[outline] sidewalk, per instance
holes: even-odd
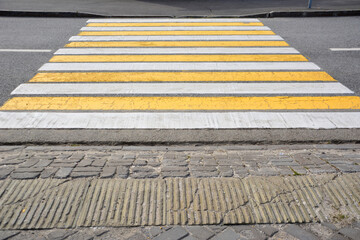
[[[183,145],[175,146],[0,146],[0,202],[3,206],[0,212],[0,239],[355,239],[360,232],[359,225],[360,216],[359,199],[360,146],[355,144],[341,145],[310,145],[246,146],[236,145],[208,146]]]
[[[265,0],[243,1],[231,0],[220,1],[214,0],[204,0],[194,1],[174,0],[170,1],[162,0],[125,0],[117,1],[105,0],[101,2],[90,0],[58,1],[54,0],[2,0],[0,6],[0,10],[7,11],[24,11],[47,12],[62,12],[85,13],[97,14],[103,16],[173,16],[177,17],[184,16],[238,16],[268,13],[274,11],[278,12],[297,11],[308,11],[308,0],[267,1]],[[356,0],[346,0],[342,1],[330,0],[313,0],[312,11],[324,11],[331,10],[335,11],[360,9],[360,3]]]

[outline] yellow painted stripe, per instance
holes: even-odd
[[[186,82],[190,81],[199,82],[204,82],[208,81],[212,82],[221,81],[295,81],[337,81],[325,72],[75,72],[55,73],[37,73],[29,82],[162,82],[166,81],[173,82]]]
[[[247,23],[235,22],[212,22],[214,23],[208,22],[203,22],[195,23],[197,22],[189,23],[183,23],[170,22],[166,23],[90,23],[86,25],[89,27],[157,27],[166,26],[164,27],[171,26],[264,26],[263,23],[259,22],[251,22]]]
[[[285,41],[122,41],[117,42],[72,42],[66,45],[66,47],[230,47],[251,46],[289,46]]]
[[[78,35],[87,36],[99,35],[100,36],[127,35],[131,35],[135,36],[142,35],[146,36],[147,35],[274,35],[276,34],[272,31],[83,31],[78,34]]]
[[[210,61],[214,62],[243,61],[308,61],[305,57],[301,55],[64,55],[54,56],[49,62],[206,62]]]
[[[360,109],[360,97],[354,96],[297,97],[281,96],[275,97],[16,97],[7,101],[0,110],[291,110],[328,109]]]

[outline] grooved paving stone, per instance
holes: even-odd
[[[211,231],[205,227],[201,226],[188,226],[187,229],[192,235],[193,236],[197,239],[202,240],[206,240],[214,236],[214,232]]]
[[[190,234],[182,227],[178,226],[177,226],[161,234],[154,238],[154,240],[176,240],[181,239]]]
[[[234,231],[234,230],[230,228],[226,228],[225,230],[211,239],[212,240],[238,240],[240,237],[240,235]]]
[[[339,234],[340,232],[341,234],[346,236],[354,240],[356,240],[360,238],[360,231],[359,229],[351,228],[343,228],[339,230]]]
[[[296,225],[289,225],[283,230],[296,238],[303,240],[318,240],[318,238],[313,234],[303,229]]]

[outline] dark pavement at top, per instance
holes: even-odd
[[[69,12],[91,13],[109,16],[178,16],[192,16],[197,15],[201,16],[228,15],[233,15],[237,16],[250,14],[265,13],[273,11],[299,11],[308,10],[308,0],[214,0],[100,0],[29,0],[0,0],[0,10],[21,11]],[[313,0],[312,10],[345,10],[360,9],[360,0]]]

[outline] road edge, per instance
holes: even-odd
[[[81,12],[59,12],[37,11],[27,11],[5,10],[0,10],[0,17],[35,17],[58,18],[115,18],[139,18],[137,17],[146,18],[156,17],[163,18],[224,18],[222,17],[231,18],[264,18],[287,17],[325,17],[348,16],[360,16],[360,9],[338,10],[317,10],[295,11],[273,11],[262,13],[257,13],[241,15],[182,15],[178,16],[172,15],[149,15],[145,16],[141,15],[106,15],[93,13]]]

